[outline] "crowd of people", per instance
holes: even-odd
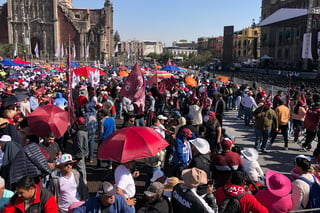
[[[225,83],[210,80],[207,76],[203,76],[196,87],[187,85],[183,78],[176,79],[173,85],[161,87],[156,83],[146,89],[146,97],[144,111],[134,102],[120,93],[126,79],[103,78],[98,86],[93,86],[84,77],[72,90],[73,104],[68,103],[68,88],[63,75],[60,82],[50,80],[46,81],[21,77],[14,83],[7,81],[1,93],[0,143],[1,147],[0,194],[0,212],[140,212],[247,212],[287,212],[291,210],[320,207],[320,199],[316,205],[310,203],[311,189],[308,185],[319,184],[319,167],[312,164],[311,156],[303,155],[296,156],[291,179],[277,171],[267,170],[265,175],[258,162],[259,153],[267,153],[280,132],[283,136],[284,150],[289,150],[289,140],[300,141],[305,133],[305,139],[300,145],[306,150],[314,149],[313,156],[316,160],[320,151],[320,147],[311,147],[311,143],[319,133],[320,117],[320,97],[316,89],[293,88],[287,96],[280,90],[275,97],[269,97],[261,87],[256,89],[248,85],[241,85],[231,81]],[[135,169],[135,160],[121,163],[108,161],[105,168],[102,163],[102,159],[97,159],[95,146],[98,152],[101,144],[108,136],[117,131],[117,121],[121,121],[123,128],[135,126],[147,126],[160,134],[170,145],[153,156],[143,159],[145,176],[144,187],[144,201],[136,200],[136,187],[135,180],[141,173]],[[57,137],[53,130],[48,132],[44,138],[37,137],[30,129],[27,117],[35,110],[42,105],[54,105],[63,110],[70,111],[70,106],[74,106],[75,120],[62,137]],[[227,110],[238,111],[237,118],[244,120],[244,126],[249,129],[254,128],[256,137],[253,147],[239,147],[227,132],[224,126],[224,117]],[[96,163],[96,170],[109,170],[112,175],[101,178],[101,183],[94,196],[90,197],[88,191],[88,179],[86,165]],[[72,150],[68,150],[66,144],[72,140]],[[12,102],[13,97],[20,98]]]

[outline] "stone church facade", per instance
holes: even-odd
[[[69,35],[71,42],[71,51],[75,51],[73,60],[80,61],[87,61],[100,60],[101,62],[110,60],[112,56],[114,47],[113,31],[113,7],[110,0],[105,0],[103,9],[77,9],[72,7],[72,0],[8,0],[6,4],[2,6],[0,18],[0,28],[4,30],[0,38],[0,42],[14,44],[19,43],[28,46],[28,54],[33,53],[37,43],[38,45],[40,59],[51,60],[57,60],[66,59],[68,51],[69,41]],[[6,17],[6,21],[2,20]]]

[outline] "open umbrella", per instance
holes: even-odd
[[[118,74],[119,76],[124,77],[128,76],[130,74],[128,72],[124,71],[120,71]]]
[[[157,74],[157,77],[162,79],[165,78],[171,78],[171,76],[175,76],[173,74],[163,70],[161,71],[162,70],[158,70],[152,73],[149,73],[148,76],[151,77]]]
[[[68,114],[67,112],[54,105],[46,105],[44,106],[40,106],[38,107],[27,117],[30,129],[31,132],[36,135],[43,138],[51,131],[55,132],[56,137],[60,137],[63,136],[69,125]]]
[[[90,72],[96,72],[94,71],[98,70],[100,74],[100,76],[103,75],[107,74],[105,73],[99,69],[93,67],[89,67],[88,66],[84,67],[77,68],[74,70],[74,74],[77,76],[83,76],[88,77],[90,76]]]
[[[227,83],[228,81],[228,77],[224,76],[220,76],[216,77],[216,80],[220,80],[218,81],[223,82]]]
[[[4,99],[3,102],[3,106],[5,106],[5,107],[9,105],[14,104],[23,100],[27,98],[28,98],[28,96],[23,94],[19,94],[19,95],[10,96],[10,97]]]
[[[189,76],[188,75],[185,79],[187,85],[191,86],[192,87],[196,87],[197,85],[197,81],[193,78]]]
[[[149,157],[154,156],[160,151],[169,145],[161,135],[157,132],[151,128],[147,127],[130,127],[126,128],[123,128],[115,132],[106,138],[98,148],[98,158],[116,161],[121,163],[126,162],[137,159]]]
[[[162,66],[161,70],[172,71],[180,71],[179,67],[172,65],[168,65],[163,67]]]

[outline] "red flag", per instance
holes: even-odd
[[[168,65],[172,65],[170,57],[169,58],[167,64]]]
[[[154,84],[158,83],[157,82],[157,77],[158,76],[154,75],[148,80],[147,80],[146,84],[150,86],[149,87],[150,89],[153,85]]]
[[[123,86],[120,92],[120,94],[130,99],[134,103],[140,106],[144,109],[145,101],[145,83],[143,74],[139,65],[137,61],[131,72],[125,81]]]

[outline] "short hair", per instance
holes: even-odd
[[[154,123],[158,122],[159,119],[157,117],[153,117],[155,118],[152,118],[152,124],[156,124]]]
[[[54,132],[52,131],[48,132],[48,133],[46,137],[49,138],[55,138],[56,136]]]
[[[231,173],[231,180],[230,178],[231,183],[237,185],[242,185],[240,186],[244,185],[245,181],[243,172],[239,171],[235,171]]]
[[[308,169],[309,171],[311,165],[310,161],[306,160],[308,159],[302,158],[296,158],[296,161],[295,159],[297,166],[301,167],[302,171],[307,172],[308,172]]]
[[[23,189],[28,190],[32,187],[35,188],[35,183],[32,177],[26,176],[28,177],[25,177],[19,180],[16,184],[16,188],[19,189]]]
[[[280,105],[284,105],[284,101],[280,99],[278,101],[279,106]]]

